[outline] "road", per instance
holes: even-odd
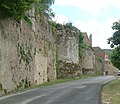
[[[0,97],[0,104],[101,104],[100,97],[100,92],[102,85],[103,85],[108,82],[116,78],[113,76],[101,76],[99,77],[89,78],[80,80],[72,81],[58,84],[50,86],[48,86],[36,89],[33,90],[20,93],[7,96],[3,97]]]

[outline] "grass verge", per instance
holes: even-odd
[[[36,86],[37,87],[41,86],[42,87],[43,86],[54,85],[54,84],[66,82],[76,80],[82,79],[90,77],[94,77],[92,76],[87,76],[83,75],[83,76],[75,78],[71,78],[63,79],[59,79],[49,82],[47,82],[43,84]]]
[[[103,104],[120,104],[120,79],[116,79],[118,80],[115,80],[109,83],[103,87],[102,92],[102,100]]]

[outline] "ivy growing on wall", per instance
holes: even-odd
[[[86,46],[83,41],[84,38],[81,31],[79,34],[79,58],[81,61],[83,54],[83,50]]]
[[[0,90],[3,90],[2,84],[0,82]]]
[[[28,65],[32,59],[31,50],[29,49],[25,51],[24,45],[23,44],[19,44],[18,42],[18,48],[21,59],[25,62],[26,65]]]

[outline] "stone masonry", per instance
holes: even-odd
[[[44,20],[41,21],[40,19],[36,21],[36,27],[38,27],[39,28],[35,30],[38,32],[33,31],[25,21],[21,20],[21,24],[20,24],[15,21],[11,19],[6,20],[0,21],[0,85],[1,85],[4,92],[8,92],[12,90],[28,87],[32,85],[39,84],[56,79],[56,72],[55,68],[56,60],[56,47],[55,40],[53,35],[52,30],[48,21]]]
[[[75,29],[71,29],[63,27],[62,28],[58,28],[57,31],[58,41],[57,39],[58,53],[58,65],[59,63],[58,68],[59,70],[58,71],[59,73],[58,74],[59,78],[71,77],[80,76],[82,74],[81,69],[81,67],[79,63],[79,46],[78,48],[79,40],[79,30],[74,28]]]

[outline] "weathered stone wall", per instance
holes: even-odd
[[[93,51],[92,48],[88,47],[89,48],[86,48],[82,51],[84,51],[83,54],[83,58],[81,63],[82,67],[83,74],[95,74],[95,68],[94,70],[95,60],[95,56]]]
[[[112,65],[110,61],[108,61],[100,60],[96,59],[95,66],[96,74],[103,75],[107,72],[108,72],[108,75],[117,75],[118,69]]]
[[[36,37],[35,35],[36,39],[35,37],[37,51],[38,53],[44,55],[45,58],[47,58],[47,70],[46,68],[47,72],[47,81],[50,81],[56,79],[56,65],[55,67],[56,63],[56,38],[55,38],[52,30],[50,26],[50,24],[47,20],[46,18],[39,18],[41,19],[37,18],[39,19],[36,18],[35,27],[36,25],[35,29]]]
[[[79,31],[75,30],[65,29],[60,29],[62,30],[57,30],[58,40],[57,39],[58,46],[58,50],[59,60],[65,61],[69,63],[73,62],[74,63],[79,63],[79,53],[78,49],[79,39]]]
[[[101,74],[102,75],[104,71],[104,65],[103,61],[96,59],[95,62],[95,69],[97,74]]]
[[[82,75],[81,66],[78,64],[72,63],[60,62],[59,65],[59,69],[60,69],[58,74],[58,78],[71,78],[74,77],[72,78],[76,77],[80,77]]]
[[[23,24],[21,29],[21,26],[13,20],[8,19],[10,20],[5,20],[0,22],[0,40],[1,44],[0,45],[1,55],[0,66],[1,64],[0,73],[0,82],[2,85],[3,89],[7,89],[8,91],[13,89],[17,89],[20,87],[25,86],[29,86],[30,84],[34,84],[34,69],[33,64],[34,64],[32,60],[34,55],[33,56],[34,50],[34,44],[31,43],[34,43],[33,36],[34,38],[34,32],[30,29],[26,27],[25,28]],[[28,32],[29,30],[29,34]]]
[[[0,84],[2,85],[2,89],[4,89],[8,91],[15,89],[17,89],[27,87],[34,84],[38,84],[46,82],[52,80],[56,79],[56,72],[55,68],[56,60],[56,47],[55,40],[52,34],[52,30],[51,30],[49,22],[45,20],[37,20],[35,26],[36,24],[36,29],[37,27],[39,28],[35,30],[38,31],[35,33],[28,25],[25,21],[21,21],[21,25],[17,23],[13,20],[11,19],[6,20],[0,21]]]
[[[110,63],[106,61],[104,63],[104,72],[108,72],[108,75],[117,75],[118,71],[119,70]]]
[[[50,22],[48,22],[46,18],[41,17],[43,18],[38,17],[40,18],[34,18],[34,30],[30,27],[29,26],[25,21],[21,20],[21,24],[20,24],[15,21],[11,19],[0,21],[0,89],[4,90],[4,92],[31,86],[31,85],[40,84],[56,79],[56,77],[61,78],[79,77],[82,74],[94,74],[98,72],[102,73],[104,69],[105,70],[106,70],[110,67],[96,60],[95,61],[95,56],[93,50],[89,47],[84,49],[82,61],[80,63],[79,56],[79,30],[75,28],[71,29],[67,28],[62,28],[57,30],[57,39],[56,39],[50,26]],[[56,68],[57,70],[57,74],[59,75],[56,75]]]
[[[63,28],[59,29],[58,28],[57,33],[58,39],[57,40],[58,52],[57,50],[58,54],[58,70],[59,68],[58,73],[59,74],[58,76],[59,78],[63,78],[67,77],[65,78],[81,75],[82,71],[81,73],[81,66],[79,64],[79,46],[78,48],[79,40],[79,30],[75,29]]]

